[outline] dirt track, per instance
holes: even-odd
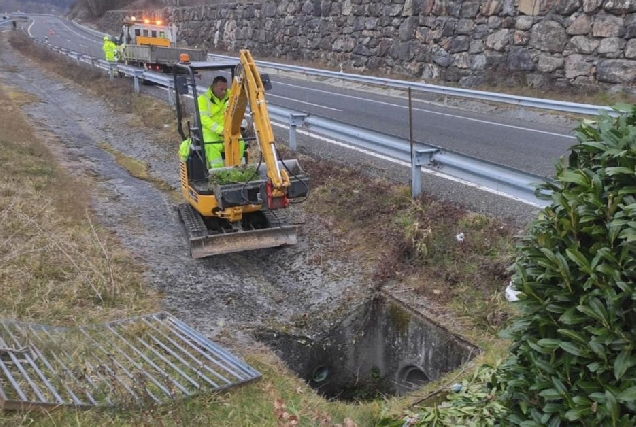
[[[242,344],[251,341],[244,332],[255,326],[278,324],[304,324],[308,318],[312,331],[320,331],[330,323],[331,315],[345,303],[352,306],[369,295],[371,286],[363,265],[340,262],[327,257],[318,262],[311,255],[329,253],[334,240],[317,218],[304,218],[302,212],[296,211],[296,219],[305,222],[304,233],[295,247],[236,254],[204,260],[189,259],[183,234],[170,195],[150,182],[133,177],[115,161],[114,156],[102,148],[105,144],[120,153],[147,163],[152,176],[177,189],[178,175],[177,145],[171,146],[157,144],[151,131],[130,125],[131,116],[114,113],[106,103],[89,94],[79,86],[42,71],[33,63],[4,44],[1,55],[0,80],[23,91],[37,96],[42,102],[23,107],[42,136],[49,132],[57,138],[49,138],[52,152],[76,175],[91,177],[89,182],[94,183],[93,207],[101,222],[115,233],[126,248],[148,267],[147,282],[164,293],[164,308],[206,334],[230,345],[239,337]]]

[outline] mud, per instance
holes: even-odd
[[[304,230],[296,246],[196,260],[189,258],[184,236],[174,206],[174,200],[150,182],[133,177],[115,161],[114,156],[100,147],[106,144],[122,154],[147,163],[151,175],[176,189],[178,185],[177,140],[174,145],[157,144],[151,129],[141,129],[130,124],[132,116],[116,113],[102,100],[90,95],[79,86],[42,71],[33,63],[3,43],[0,58],[4,66],[0,70],[0,81],[35,96],[43,101],[23,107],[40,135],[50,134],[51,151],[73,174],[86,178],[93,191],[92,206],[99,220],[116,234],[124,247],[147,267],[146,282],[164,293],[164,308],[205,334],[231,347],[252,342],[247,332],[260,325],[291,324],[305,328],[304,334],[310,336],[330,327],[343,306],[352,308],[371,293],[364,264],[343,262],[334,257],[322,256],[335,250],[337,244],[319,219],[305,215],[299,208],[294,208],[292,214],[294,221],[304,223]],[[316,261],[315,254],[321,254],[320,261]]]

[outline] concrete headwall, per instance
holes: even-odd
[[[533,86],[597,86],[607,84],[632,85],[636,79],[636,0],[284,0],[181,8],[173,7],[158,11],[163,19],[174,21],[180,27],[180,37],[189,44],[233,51],[247,47],[254,55],[315,62],[367,71],[377,71],[434,81],[459,82],[466,86],[490,80],[518,79]],[[103,24],[118,32],[122,16],[131,12],[112,11],[105,16]]]
[[[430,381],[435,381],[445,374],[460,367],[478,354],[479,349],[432,322],[416,315],[392,302],[375,300],[355,310],[325,337],[317,341],[305,337],[270,331],[262,331],[257,337],[273,348],[288,365],[313,387],[330,397],[348,395],[358,389],[378,389],[383,392],[401,395]],[[325,378],[318,382],[315,377],[322,369],[326,374]]]

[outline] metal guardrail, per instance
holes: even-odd
[[[421,166],[441,172],[445,175],[496,191],[535,205],[544,206],[545,202],[536,198],[534,194],[535,185],[545,181],[545,177],[521,171],[502,165],[465,155],[432,145],[415,143],[412,158],[410,143],[404,139],[327,119],[321,117],[302,114],[276,106],[268,106],[270,117],[280,122],[287,122],[291,128],[302,125],[317,134],[369,151],[374,152],[412,164],[412,176],[413,196],[421,194],[421,175],[419,170]]]
[[[71,23],[75,26],[80,29],[88,32],[96,36],[96,37],[103,38],[108,33],[104,33],[100,31],[94,29],[85,25],[80,24],[74,21],[75,20],[70,20]]]
[[[606,112],[611,115],[617,115],[610,107],[553,100],[512,95],[493,92],[481,91],[450,87],[431,84],[399,80],[317,69],[306,67],[263,61],[255,61],[259,67],[330,78],[335,78],[360,83],[377,85],[397,89],[406,90],[410,88],[414,91],[429,93],[508,104],[517,106],[595,116],[601,111]],[[209,54],[209,58],[236,59],[229,55]]]
[[[338,141],[358,148],[376,153],[404,162],[410,163],[412,170],[412,187],[414,197],[421,193],[421,167],[433,170],[445,175],[474,185],[493,192],[502,194],[537,207],[547,206],[545,201],[537,199],[535,195],[535,185],[546,180],[546,178],[466,155],[432,145],[415,143],[412,157],[409,141],[392,136],[312,115],[275,106],[267,105],[271,120],[289,126],[290,134],[289,143],[292,150],[296,150],[296,130],[301,127],[312,133]],[[109,71],[112,80],[115,73],[121,73],[134,78],[135,93],[140,91],[139,84],[141,80],[146,80],[168,88],[169,102],[173,106],[172,92],[173,84],[173,77],[130,66],[104,61],[88,55],[62,48],[34,39],[52,49],[77,60]],[[232,57],[222,56],[225,60]]]
[[[323,77],[332,78],[405,90],[410,89],[414,91],[439,94],[448,96],[487,101],[517,106],[584,115],[596,116],[602,111],[613,116],[618,115],[611,107],[562,101],[505,94],[495,92],[481,91],[414,82],[349,73],[339,72],[264,61],[255,61],[259,67]],[[73,21],[76,26],[103,38],[104,33]],[[209,54],[208,58],[237,59],[231,56],[215,54]]]

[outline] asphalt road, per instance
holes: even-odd
[[[413,134],[416,141],[431,144],[529,172],[547,176],[553,173],[555,163],[574,141],[571,129],[564,126],[544,124],[503,117],[497,115],[435,105],[424,100],[413,99]],[[407,100],[378,93],[348,89],[324,83],[272,76],[273,90],[266,95],[270,104],[307,112],[353,125],[406,138],[409,134]],[[30,34],[41,39],[48,35],[50,43],[99,57],[103,56],[101,39],[66,20],[47,16],[34,16],[29,28]],[[212,77],[205,75],[201,84],[207,83]]]

